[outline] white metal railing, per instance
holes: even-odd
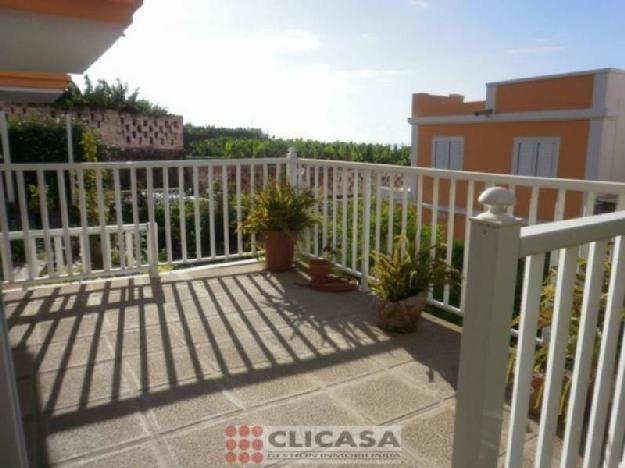
[[[513,309],[518,261],[525,261],[518,337],[505,466],[511,468],[523,466],[524,449],[535,358],[536,342],[547,253],[557,250],[558,256],[551,334],[548,350],[535,461],[537,467],[551,467],[555,454],[562,468],[577,466],[580,459],[585,468],[603,466],[614,468],[622,462],[625,431],[625,341],[621,340],[620,361],[617,347],[623,324],[622,314],[625,298],[625,211],[618,212],[521,228],[521,222],[507,213],[514,197],[501,187],[484,192],[481,199],[491,210],[471,220],[462,344],[461,350],[454,446],[454,467],[497,467],[502,424],[509,342],[509,330]],[[583,299],[580,306],[574,303],[575,290],[580,280],[579,264],[580,248],[589,245],[583,285]],[[554,454],[557,426],[562,423],[560,410],[563,397],[567,402],[564,417],[564,437],[561,453]],[[574,354],[570,350],[570,326],[574,308],[579,307]],[[606,263],[609,259],[610,270],[607,291],[603,291]],[[570,390],[566,392],[563,386],[567,364]],[[598,345],[601,351],[595,360],[593,350]],[[601,305],[602,294],[608,295],[605,307]]]
[[[270,159],[246,160],[203,159],[158,161],[46,164],[13,164],[0,166],[0,236],[4,281],[13,283],[47,281],[51,279],[79,279],[149,270],[152,275],[158,274],[158,263],[174,265],[235,259],[252,255],[255,250],[253,241],[235,230],[242,215],[242,195],[253,191],[273,178],[284,177],[285,158]],[[14,254],[24,261],[25,278],[15,276]],[[10,202],[11,188],[4,183],[8,180],[17,188],[14,204]]]
[[[330,241],[330,247],[337,252],[336,263],[342,269],[360,277],[363,287],[367,286],[370,249],[390,251],[396,234],[414,231],[414,241],[419,248],[424,230],[430,230],[429,248],[438,240],[446,244],[446,261],[463,264],[463,283],[467,275],[466,267],[470,241],[468,219],[473,216],[477,195],[484,189],[495,185],[508,187],[521,201],[509,209],[510,213],[522,218],[525,225],[594,215],[597,200],[610,199],[617,209],[625,209],[625,184],[619,183],[533,177],[362,163],[328,160],[298,159],[297,169],[299,176],[298,183],[315,190],[321,200],[319,214],[323,217],[321,226],[306,234],[303,246],[305,253],[317,256]],[[458,301],[452,302],[452,289],[447,285],[439,296],[430,294],[430,303],[457,314],[462,314],[462,308]],[[454,239],[463,242],[465,248],[454,251]],[[409,210],[413,215],[414,226],[408,226]],[[454,257],[462,254],[462,260]],[[386,221],[381,215],[386,212]]]

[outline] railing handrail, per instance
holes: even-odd
[[[117,234],[120,230],[123,232],[135,232],[135,224],[124,224],[120,226],[116,224],[110,224],[108,225],[104,225],[101,229],[99,226],[77,227],[70,227],[66,230],[70,235],[77,236],[82,234],[85,232],[90,235],[96,235],[101,234],[102,230],[107,233],[112,234]],[[16,240],[26,238],[24,231],[18,230],[16,231],[9,231],[8,236],[9,240]],[[29,229],[29,236],[33,238],[44,238],[46,235],[46,231],[42,229]],[[54,237],[59,237],[64,235],[64,228],[51,228],[47,231],[49,236]],[[137,227],[140,232],[147,232],[149,223],[138,223]],[[0,240],[3,240],[3,235],[0,231]]]
[[[74,163],[22,163],[0,164],[0,171],[35,171],[40,170],[47,171],[89,169],[120,169],[141,168],[161,168],[166,167],[170,168],[185,167],[228,166],[258,165],[271,164],[286,164],[286,158],[225,159],[191,159],[169,160],[129,161],[82,162]]]
[[[491,183],[497,183],[531,187],[537,185],[541,188],[558,189],[567,189],[576,191],[595,192],[607,191],[619,194],[625,194],[625,183],[606,181],[593,181],[565,178],[551,178],[515,175],[511,174],[489,173],[441,169],[418,166],[407,166],[334,160],[327,160],[300,158],[298,162],[314,166],[330,166],[372,170],[383,169],[383,172],[391,172],[397,174],[408,174],[451,179],[459,181],[469,181]]]
[[[625,210],[615,212],[596,215],[529,226],[521,229],[519,248],[519,258],[523,258],[528,256],[586,244],[592,242],[610,239],[625,234]]]

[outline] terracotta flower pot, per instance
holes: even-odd
[[[378,323],[379,327],[386,331],[398,333],[407,333],[415,331],[419,319],[427,302],[427,292],[424,291],[412,297],[397,302],[387,301],[381,301],[379,307],[379,318]]]
[[[332,270],[332,263],[325,259],[310,259],[309,264],[309,274],[311,278],[311,284],[316,285],[322,284],[326,282]]]
[[[278,231],[267,232],[264,240],[265,246],[266,266],[268,271],[277,272],[286,271],[292,269],[293,265],[295,238],[294,234],[290,232]]]

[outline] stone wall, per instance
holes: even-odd
[[[79,120],[99,134],[105,144],[125,149],[183,150],[183,117],[178,115],[152,116],[139,114],[123,113],[113,110],[83,108],[79,110],[72,111],[73,118]],[[8,103],[0,103],[0,110],[4,110],[12,118],[30,118],[34,117],[47,118],[63,118],[66,111],[43,105]]]

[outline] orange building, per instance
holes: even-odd
[[[412,115],[409,121],[412,127],[412,140],[411,157],[413,165],[445,169],[531,176],[613,181],[625,181],[625,71],[614,69],[595,70],[487,83],[485,101],[465,102],[462,95],[436,96],[418,92],[412,96]],[[547,201],[556,196],[547,194],[539,209],[539,217],[545,220],[553,217],[553,205]],[[578,197],[567,200],[565,217],[579,215],[582,199]],[[518,196],[517,214],[523,216],[527,210],[528,195],[521,192]],[[441,186],[441,202],[445,203],[445,190]],[[456,203],[461,207],[467,202],[461,198]],[[424,194],[431,194],[431,187],[425,186]]]

